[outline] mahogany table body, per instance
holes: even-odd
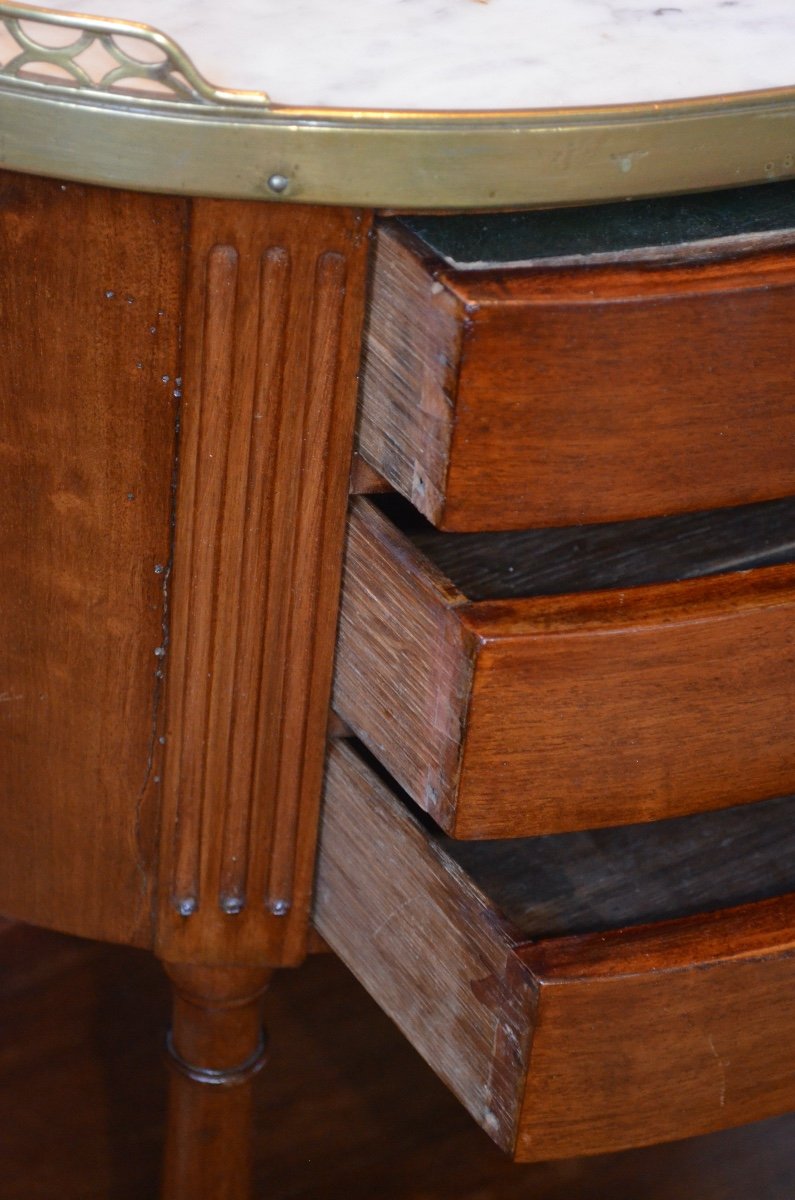
[[[356,212],[150,197],[6,173],[0,186],[0,360],[0,610],[0,744],[0,911],[49,928],[155,949],[175,981],[177,999],[172,1040],[175,1098],[166,1179],[167,1196],[247,1196],[247,1172],[236,1162],[248,1132],[237,1100],[263,1057],[259,999],[270,967],[301,962],[306,949],[355,405],[369,215]]]
[[[654,261],[450,268],[394,222],[381,222],[375,247],[372,210],[146,195],[6,172],[0,185],[0,612],[0,911],[38,925],[154,950],[174,983],[173,1081],[164,1188],[165,1200],[246,1200],[249,1081],[264,1062],[261,999],[273,968],[298,965],[307,953],[357,401],[362,455],[356,490],[400,490],[441,527],[469,530],[503,564],[530,526],[666,518],[704,508],[748,508],[721,561],[711,525],[694,536],[713,551],[681,582],[672,575],[559,585],[555,602],[528,596],[525,576],[485,597],[468,591],[454,553],[428,527],[401,532],[367,500],[356,500],[351,521],[334,700],[340,716],[380,763],[375,776],[350,747],[333,751],[315,917],[319,928],[495,1138],[522,1159],[591,1152],[717,1128],[791,1107],[795,1083],[776,1049],[791,1029],[792,900],[777,895],[709,913],[544,942],[509,924],[379,778],[384,765],[415,802],[458,836],[511,838],[692,814],[769,799],[794,788],[790,735],[793,584],[783,510],[765,508],[791,492],[792,235],[656,254]],[[744,1086],[733,1087],[725,1046],[737,1034]],[[610,1108],[621,1071],[631,1080],[631,1105]],[[759,1020],[741,1026],[742,997],[753,993]],[[687,702],[696,689],[700,714],[689,744]],[[652,1003],[659,1017],[655,1042],[643,1020]],[[681,566],[685,537],[668,554]]]

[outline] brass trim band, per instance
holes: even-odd
[[[240,1086],[247,1082],[263,1068],[267,1061],[267,1043],[263,1033],[256,1049],[248,1059],[237,1066],[221,1070],[200,1067],[189,1063],[175,1050],[173,1038],[173,1032],[169,1031],[166,1037],[166,1049],[169,1060],[179,1072],[194,1082],[215,1087],[228,1088]]]
[[[390,112],[292,108],[271,104],[265,94],[215,89],[206,82],[174,41],[144,25],[81,18],[0,2],[0,25],[33,17],[97,37],[119,67],[100,79],[56,81],[31,74],[32,59],[0,66],[0,160],[6,168],[77,181],[166,193],[413,210],[497,209],[576,204],[745,185],[795,176],[795,88],[649,105],[526,112]],[[141,76],[108,49],[120,35],[154,43],[164,56]],[[161,92],[143,94],[141,88],[154,79]],[[70,63],[78,56],[70,42]]]

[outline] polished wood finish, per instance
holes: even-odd
[[[347,210],[174,200],[6,175],[0,194],[2,357],[0,388],[0,547],[4,568],[0,589],[4,634],[0,652],[0,785],[12,800],[0,815],[0,911],[81,934],[152,946],[170,960],[251,964],[301,961],[305,949],[355,406],[369,216]]]
[[[596,1153],[701,1133],[784,1112],[795,1103],[795,1071],[781,1049],[795,1034],[792,988],[795,983],[795,895],[633,928],[530,941],[525,928],[508,920],[433,834],[417,821],[352,749],[338,742],[330,753],[314,919],[323,936],[496,1142],[526,1161]],[[531,908],[534,874],[524,879]]]
[[[795,566],[790,564],[685,581],[576,594],[471,602],[367,499],[353,504],[347,551],[334,698],[335,710],[399,782],[443,827],[461,837],[513,837],[657,819],[784,794],[795,789],[795,748],[791,732],[795,699]],[[710,543],[706,539],[703,562],[709,570]]]
[[[379,228],[364,364],[358,449],[365,459],[436,524],[450,530],[503,529],[617,520],[752,502],[795,492],[795,410],[791,402],[792,310],[795,299],[795,263],[791,246],[751,255],[728,237],[719,259],[705,262],[632,262],[490,271],[453,269],[395,221]]]
[[[225,1033],[215,1029],[220,1002],[208,980],[216,968],[237,1005],[236,974],[302,960],[306,950],[353,432],[370,216],[345,210],[147,197],[7,176],[0,194],[2,357],[0,388],[0,541],[4,635],[0,649],[0,911],[73,932],[155,948],[178,980],[173,1054],[191,1065],[172,1084],[165,1197],[248,1197],[249,1088],[196,1083],[209,1070],[238,1068],[247,1055],[228,1052],[230,1008],[224,1000]],[[201,1002],[185,1008],[182,963]],[[190,1030],[207,1040],[207,1053],[191,1056]]]
[[[368,220],[351,211],[196,201],[192,212],[186,329],[186,365],[175,539],[164,786],[158,953],[168,960],[227,964],[294,963],[304,957],[326,727],[355,402]]]
[[[169,1044],[171,1075],[169,1113],[162,1200],[249,1200],[252,1193],[252,1155],[253,1079],[266,1060],[262,1023],[263,998],[272,973],[266,969],[207,968],[181,964],[166,964],[174,989],[174,1012]]]
[[[658,928],[650,927],[529,948],[518,956],[533,978],[538,994],[530,1062],[515,1151],[517,1159],[527,1161],[593,1153],[629,1145],[652,1144],[748,1122],[791,1110],[795,1104],[795,1070],[781,1050],[795,1035],[792,990],[795,983],[795,894],[777,900],[687,919]]]
[[[0,910],[43,925],[106,939],[150,946],[159,795],[162,682],[170,543],[171,483],[181,369],[179,339],[186,205],[183,201],[97,189],[5,173],[0,181],[0,607]]]

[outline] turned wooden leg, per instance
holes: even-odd
[[[174,988],[173,1026],[167,1041],[171,1075],[163,1192],[163,1200],[251,1200],[251,1164],[252,1079],[266,1061],[262,1020],[263,997],[273,971],[264,969],[206,967],[165,963]]]

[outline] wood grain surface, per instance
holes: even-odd
[[[795,1010],[791,998],[795,978],[795,894],[654,924],[528,942],[526,930],[510,923],[432,833],[416,820],[351,748],[337,742],[330,754],[319,863],[315,919],[322,935],[491,1136],[524,1161],[590,1154],[690,1136],[785,1112],[795,1104],[795,1069],[781,1049],[795,1035]],[[527,908],[531,911],[535,876],[526,875]],[[633,886],[642,891],[646,879],[640,875]],[[700,873],[710,873],[707,854]]]
[[[539,988],[531,1057],[515,1153],[519,1160],[548,1159],[639,1144],[651,1144],[732,1126],[791,1110],[795,1102],[795,1069],[781,1049],[795,1033],[792,991],[795,980],[795,894],[786,897],[665,925],[540,945],[520,954]]]
[[[186,361],[173,577],[158,952],[169,961],[239,964],[296,962],[305,954],[317,811],[320,793],[353,427],[368,221],[358,212],[196,200],[192,210],[185,337]]]
[[[298,961],[305,947],[353,429],[368,219],[351,211],[160,199],[6,174],[0,192],[2,350],[0,376],[0,611],[0,911],[73,932],[157,946],[171,960],[238,962]]]
[[[360,499],[353,503],[347,552],[334,699],[336,711],[409,794],[447,830],[460,837],[513,837],[652,820],[786,794],[795,788],[792,712],[795,701],[795,566],[788,564],[652,585],[597,591],[471,602],[371,502]],[[702,568],[708,572],[713,545],[702,528]],[[653,570],[653,545],[646,568]]]
[[[467,599],[368,502],[356,501],[351,508],[345,560],[332,702],[337,713],[417,801],[445,825],[455,820],[455,805],[442,790],[442,780],[457,780],[465,726],[463,719],[471,689],[474,646],[468,641],[456,613]]]
[[[525,1075],[528,1046],[528,1014],[533,1008],[532,980],[521,974],[508,983],[514,943],[512,931],[503,929],[490,902],[449,859],[436,857],[423,829],[404,815],[387,790],[344,742],[330,749],[322,823],[313,921],[320,933],[478,1121],[506,1151],[511,1148],[519,1097],[519,1082]],[[512,1054],[496,1058],[495,1046],[510,1045]]]
[[[386,222],[379,229],[363,376],[359,447],[364,458],[438,526],[451,530],[506,529],[628,519],[782,497],[795,491],[795,468],[790,450],[795,431],[789,369],[794,347],[795,258],[791,247],[703,262],[624,264],[489,271],[453,269],[398,224]]]
[[[105,939],[150,945],[158,797],[163,645],[177,402],[174,382],[181,373],[179,339],[186,204],[180,201],[5,174],[0,181],[0,761],[0,911],[45,925]]]

